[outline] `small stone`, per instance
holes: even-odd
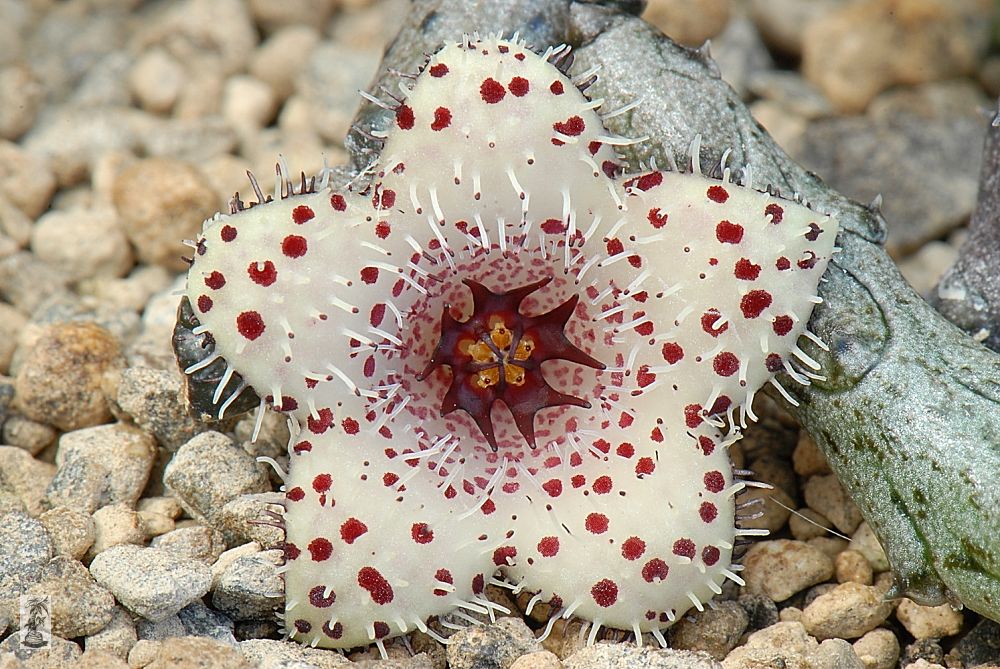
[[[145,511],[138,512],[147,539],[158,537],[173,531],[176,527],[175,521],[170,517],[160,513]]]
[[[811,436],[803,429],[799,434],[799,438],[793,456],[793,465],[795,473],[803,477],[810,477],[816,475],[826,475],[832,473],[828,461]]]
[[[563,664],[556,655],[548,651],[538,651],[540,652],[529,653],[518,658],[511,664],[509,669],[563,669]]]
[[[754,24],[742,14],[735,14],[728,22],[724,31],[711,42],[711,56],[717,63],[723,79],[727,83],[739,94],[744,97],[748,96],[747,82],[759,72],[775,69],[774,63]]]
[[[41,335],[21,365],[17,377],[17,403],[22,413],[29,418],[52,425],[64,431],[70,431],[107,422],[111,418],[104,390],[124,366],[118,342],[107,330],[89,322],[69,322],[49,326]]]
[[[257,33],[245,4],[237,0],[185,0],[181,2],[172,3],[153,21],[146,22],[140,35],[142,44],[163,45],[183,64],[188,72],[211,70],[228,74],[245,68],[248,56],[253,52],[257,42]]]
[[[45,100],[45,88],[31,69],[23,63],[14,63],[5,67],[0,67],[0,99],[17,102],[0,106],[0,139],[14,141],[30,129]]]
[[[957,259],[959,254],[958,247],[948,243],[934,240],[927,243],[918,249],[915,253],[899,263],[900,272],[910,285],[921,295],[930,295],[932,290],[936,287],[941,278]]]
[[[687,0],[652,0],[642,14],[642,18],[679,43],[691,47],[699,47],[706,41],[720,34],[730,19],[730,6],[726,0],[698,0],[694,2]]]
[[[168,496],[153,496],[140,499],[136,508],[140,512],[146,512],[160,514],[175,520],[179,518],[184,511],[176,498]]]
[[[813,585],[827,580],[833,576],[834,568],[832,560],[822,552],[802,542],[787,540],[774,540],[755,543],[751,546],[744,559],[745,570],[742,574],[747,583],[746,592],[765,594],[775,601],[780,602]]]
[[[210,638],[231,645],[236,645],[236,640],[234,633],[234,621],[227,616],[206,606],[202,601],[196,600],[180,611],[177,616],[185,631],[185,635]]]
[[[800,623],[802,618],[802,611],[799,607],[789,606],[779,610],[779,622],[795,622]]]
[[[65,638],[75,638],[99,632],[110,622],[114,614],[115,602],[111,594],[96,583],[87,570],[77,559],[59,556],[52,559],[42,571],[39,583],[30,588],[27,594],[34,596],[45,596],[49,598],[52,633]]]
[[[265,492],[271,489],[265,470],[252,456],[226,436],[216,432],[205,432],[191,439],[178,450],[164,472],[164,482],[191,516],[213,527],[223,528],[222,510],[226,503],[242,494]]]
[[[41,648],[31,648],[21,645],[21,635],[15,633],[7,637],[0,645],[0,663],[9,657],[15,658],[21,662],[12,665],[3,664],[4,669],[61,669],[68,667],[74,667],[82,652],[79,646],[75,643],[53,634],[48,640],[48,646]]]
[[[54,428],[39,422],[34,421],[18,414],[8,416],[2,427],[2,443],[20,448],[35,456],[56,441],[58,433]],[[0,305],[0,321],[10,315],[5,313],[3,307]]]
[[[95,107],[127,108],[131,106],[131,100],[126,82],[127,74],[134,57],[123,50],[113,50],[103,54],[100,58],[85,74],[67,101],[82,107],[90,106]]]
[[[808,632],[818,639],[838,638],[851,639],[860,637],[884,622],[893,610],[893,605],[883,600],[883,592],[877,587],[848,582],[837,586],[831,591],[818,597],[803,610],[802,622]]]
[[[5,140],[0,140],[0,194],[29,217],[35,220],[47,208],[56,188],[56,182],[46,160],[37,153]]]
[[[374,46],[353,47],[330,41],[323,41],[313,50],[298,80],[298,92],[310,105],[315,130],[326,140],[335,143],[341,143],[349,128],[358,105],[354,96],[344,95],[345,91],[365,89],[378,69],[382,48]],[[329,63],[338,63],[339,67],[331,68]]]
[[[277,112],[277,101],[274,92],[268,84],[252,76],[246,75],[237,75],[227,79],[224,88],[222,106],[223,116],[230,125],[240,133],[245,134],[253,133],[270,124]]]
[[[101,651],[122,659],[127,659],[129,652],[137,641],[136,629],[131,616],[121,606],[116,606],[110,622],[101,630],[87,637],[84,641],[86,651]]]
[[[900,653],[900,646],[895,634],[891,630],[884,628],[875,628],[853,643],[855,652],[864,665],[866,669],[895,669]]]
[[[171,282],[173,276],[160,266],[141,265],[136,267],[124,278],[98,278],[81,282],[77,287],[80,293],[97,299],[114,307],[140,312],[153,295],[165,289]]]
[[[836,578],[839,583],[853,582],[865,585],[871,585],[873,581],[873,570],[864,555],[857,551],[851,550],[844,550],[837,555],[834,560]]]
[[[150,663],[146,664],[144,669],[202,669],[206,667],[214,669],[251,669],[252,665],[245,660],[239,650],[225,643],[204,637],[187,636],[166,639],[159,643],[156,654]]]
[[[857,529],[852,537],[849,546],[850,549],[860,552],[864,555],[875,572],[886,572],[889,568],[888,560],[876,535],[867,522],[863,522]]]
[[[948,603],[937,606],[922,606],[907,598],[902,598],[896,609],[896,617],[909,633],[918,639],[925,638],[941,638],[958,634],[961,630],[963,622],[962,612],[954,610]]]
[[[23,313],[32,313],[46,300],[65,291],[69,280],[58,268],[54,268],[38,259],[31,253],[24,251],[0,258],[0,295]]]
[[[53,553],[52,543],[42,523],[23,512],[13,511],[4,514],[0,523],[0,600],[15,598],[25,593],[29,587],[38,582]]]
[[[828,518],[839,531],[848,534],[853,533],[863,520],[861,513],[844,489],[835,475],[814,475],[806,482],[803,492],[805,500],[808,506]]]
[[[0,490],[14,495],[21,501],[28,512],[36,516],[42,512],[45,491],[55,472],[51,464],[33,459],[29,453],[21,449],[9,446],[0,446]]]
[[[117,405],[144,431],[154,436],[161,445],[171,451],[176,451],[180,446],[206,428],[191,416],[182,397],[183,381],[178,372],[136,367],[130,367],[122,372],[116,399]]]
[[[89,513],[68,507],[58,506],[41,514],[39,518],[51,538],[54,554],[78,560],[84,557],[95,539],[95,523]]]
[[[145,668],[151,663],[158,653],[161,641],[157,640],[156,641],[143,639],[136,642],[128,654],[128,663],[130,667],[136,667]]]
[[[319,31],[313,26],[320,25],[311,20],[306,24],[293,24],[279,30],[270,36],[254,53],[249,66],[250,73],[258,79],[267,83],[279,101],[287,99],[293,93],[295,80],[321,37]]]
[[[819,550],[828,556],[832,559],[848,548],[848,543],[846,540],[832,536],[819,536],[808,540],[806,543],[810,546]]]
[[[131,68],[128,77],[128,81],[131,92],[143,109],[154,113],[163,114],[170,111],[178,97],[186,76],[183,66],[165,50],[158,48],[152,48],[141,55]]]
[[[802,69],[805,75],[826,93],[837,108],[844,112],[859,112],[881,91],[895,84],[911,84],[954,77],[973,72],[978,61],[985,53],[989,44],[991,3],[979,0],[866,0],[846,4],[809,23],[803,37]],[[934,49],[927,49],[927,44],[935,44]]]
[[[447,658],[451,669],[478,669],[482,666],[481,658],[485,656],[492,658],[497,666],[509,665],[518,657],[528,653],[543,650],[531,631],[520,618],[498,618],[495,624],[480,626],[469,626],[450,637],[450,644],[447,648]]]
[[[26,246],[30,240],[33,223],[33,219],[20,209],[4,195],[0,193],[0,231],[20,247]]]
[[[143,544],[146,536],[140,515],[124,504],[114,504],[100,508],[92,514],[95,526],[95,539],[87,554],[91,558],[111,547],[123,544]]]
[[[916,662],[922,661],[928,664],[935,665],[939,665],[944,663],[944,652],[941,646],[936,639],[918,639],[904,648],[898,666],[905,667],[909,666]]]
[[[807,507],[803,507],[790,516],[789,521],[789,528],[794,538],[800,541],[807,541],[814,538],[828,535],[828,530],[832,529],[832,523],[819,513]]]
[[[233,632],[235,638],[238,642],[253,639],[273,639],[280,635],[279,627],[276,622],[268,620],[257,620],[253,621],[238,621],[234,623]],[[446,664],[443,658],[443,648],[442,651],[442,658],[438,666],[443,668]],[[415,637],[420,632],[416,632],[412,634]]]
[[[201,525],[195,525],[186,527],[180,527],[153,539],[152,545],[159,548],[172,551],[187,558],[198,560],[210,565],[215,562],[225,549],[226,545],[220,532],[212,528]]]
[[[748,614],[739,603],[730,601],[718,602],[715,609],[708,608],[703,611],[695,611],[684,617],[670,629],[670,648],[682,650],[701,651],[720,661],[737,645],[749,622]]]
[[[794,508],[795,502],[783,489],[777,487],[772,489],[747,487],[737,495],[737,504],[745,504],[760,500],[755,506],[747,508],[744,513],[760,513],[760,517],[744,519],[740,523],[740,527],[748,529],[766,529],[770,532],[775,532],[782,528],[788,521],[791,514],[789,508]]]
[[[103,506],[117,504],[130,508],[135,505],[147,483],[156,454],[153,438],[126,424],[117,423],[78,430],[64,434],[60,439],[56,459],[58,469],[46,493],[46,502],[50,507],[65,506],[92,512]]]
[[[73,669],[130,669],[127,661],[115,655],[103,650],[96,650],[92,651],[85,651],[73,666]]]
[[[66,292],[59,292],[47,297],[32,313],[32,319],[21,338],[21,345],[30,348],[44,332],[46,326],[72,322],[89,322],[105,329],[120,343],[125,343],[135,337],[139,330],[140,322],[139,316],[132,310],[119,308],[109,303],[103,303],[92,297]],[[112,398],[120,375],[116,371],[108,380],[104,391]]]
[[[350,666],[350,662],[336,651],[313,648],[270,639],[250,639],[239,643],[240,649],[246,659],[260,669],[280,669],[295,667],[298,663],[319,669],[331,669]]]
[[[772,102],[796,116],[809,119],[832,115],[834,111],[828,100],[814,87],[796,72],[784,70],[763,70],[754,73],[748,80],[747,85],[750,92],[759,97]]]
[[[253,542],[249,542],[223,552],[211,566],[212,580],[211,590],[213,591],[217,589],[220,579],[225,572],[237,559],[260,552],[261,548],[260,544]]]
[[[135,613],[155,622],[169,617],[191,602],[207,593],[211,582],[211,573],[207,565],[201,562],[180,556],[170,551],[126,544],[113,547],[96,556],[90,566],[91,572],[96,581],[112,592],[121,604]]]
[[[149,264],[157,264],[171,270],[184,270],[188,266],[179,258],[184,253],[179,240],[196,238],[203,220],[215,213],[218,204],[214,192],[206,184],[204,175],[193,165],[179,160],[164,158],[149,158],[135,162],[120,174],[113,187],[114,204],[118,211],[125,233],[134,246],[140,260]]]
[[[768,46],[777,51],[797,58],[801,55],[804,29],[808,24],[821,20],[824,15],[842,4],[841,0],[750,0],[749,5],[750,15]]]
[[[237,151],[239,142],[237,134],[223,118],[214,115],[193,117],[189,115],[178,118],[171,118],[159,122],[155,132],[142,137],[142,147],[145,154],[151,157],[182,162],[189,166],[198,166],[198,173],[204,175],[204,170],[200,167],[213,156]],[[221,99],[222,94],[220,81],[220,90],[212,93]],[[201,193],[197,193],[199,203],[204,197]]]
[[[97,276],[112,277],[123,277],[133,265],[131,248],[118,222],[116,212],[110,207],[93,209],[54,210],[46,213],[36,222],[31,239],[31,248],[38,258],[60,268],[72,282]]]
[[[811,658],[813,666],[834,669],[865,669],[865,666],[857,655],[849,642],[842,639],[827,639],[821,642]]]
[[[734,649],[722,662],[723,669],[754,669],[760,667],[810,667],[807,658],[818,649],[818,643],[807,634],[800,622],[780,622],[769,627],[751,634],[745,644]]]
[[[221,514],[221,521],[224,529],[244,541],[255,541],[268,548],[278,546],[284,539],[284,533],[280,528],[273,525],[261,525],[256,521],[275,522],[266,514],[280,511],[276,504],[281,505],[280,493],[262,493],[251,495],[243,495],[232,500],[223,507]]]
[[[922,658],[911,663],[904,665],[903,669],[947,669],[942,664],[932,663]]]
[[[601,669],[613,667],[644,669],[717,669],[719,665],[706,653],[668,649],[656,649],[648,647],[639,648],[631,644],[606,644],[602,643],[583,648],[564,660],[565,669]]]
[[[766,628],[778,622],[779,616],[777,605],[768,597],[761,594],[744,592],[739,597],[738,602],[747,614],[749,627],[752,631]]]
[[[237,558],[225,570],[220,577],[213,593],[212,604],[218,609],[236,620],[264,619],[270,617],[275,609],[284,602],[284,585],[277,569],[283,564],[283,553],[279,550],[269,550]]]
[[[289,27],[305,24],[321,26],[325,24],[335,9],[342,3],[337,0],[291,0],[281,3],[280,7],[267,0],[249,0],[248,5],[254,21],[267,34]]]
[[[159,621],[155,622],[139,618],[136,622],[136,630],[139,640],[160,641],[171,637],[186,636],[183,624],[178,615],[173,615]]]

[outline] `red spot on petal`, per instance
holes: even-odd
[[[378,279],[379,273],[379,269],[374,267],[366,267],[361,270],[360,275],[361,278],[364,283],[370,285],[375,283]]]
[[[411,536],[414,541],[419,544],[427,544],[433,541],[434,537],[434,533],[426,523],[420,522],[412,524],[411,528]]]
[[[551,497],[557,497],[563,492],[563,485],[561,480],[557,479],[552,479],[542,484],[543,490]]]
[[[784,210],[781,206],[775,203],[771,203],[766,206],[764,211],[765,215],[769,215],[772,217],[771,222],[773,224],[778,224],[782,222]]]
[[[251,341],[255,340],[265,331],[266,327],[261,315],[255,311],[246,311],[239,314],[236,319],[237,330],[245,338]]]
[[[609,526],[609,520],[607,516],[597,512],[588,514],[585,520],[585,528],[590,532],[594,534],[601,534],[607,531]]]
[[[616,452],[620,457],[629,458],[633,457],[635,451],[633,445],[627,442],[623,442],[617,447]]]
[[[707,197],[711,200],[718,203],[725,203],[729,197],[729,193],[724,187],[716,185],[708,187],[707,193]]]
[[[483,100],[488,104],[494,104],[498,103],[505,97],[506,91],[501,83],[492,78],[487,78],[482,83],[480,87],[480,94]]]
[[[793,319],[787,315],[782,315],[775,317],[772,324],[773,330],[778,336],[783,336],[788,334],[793,328]]]
[[[615,582],[609,579],[603,579],[594,585],[591,589],[591,594],[596,603],[603,608],[609,607],[616,603],[618,595],[618,587]]]
[[[642,556],[646,548],[646,543],[640,538],[633,536],[625,540],[622,544],[622,549],[621,551],[623,558],[630,561],[635,560]]]
[[[540,555],[544,557],[553,557],[558,553],[560,546],[558,538],[554,536],[549,536],[541,539],[537,545],[537,550]]]
[[[330,200],[330,202],[333,209],[337,211],[345,211],[347,206],[345,198],[340,194],[332,194]]]
[[[656,381],[656,374],[649,371],[649,365],[642,365],[639,369],[636,376],[637,383],[640,388],[644,388]]]
[[[375,229],[376,236],[382,239],[386,239],[389,235],[391,231],[391,227],[389,223],[385,221],[381,221],[376,224]]]
[[[415,119],[413,109],[403,103],[396,111],[396,122],[399,128],[403,130],[408,130],[414,128]]]
[[[440,568],[435,573],[435,579],[440,582],[448,584],[453,584],[454,582],[453,576],[449,570],[444,568]],[[446,596],[449,591],[437,588],[432,591],[435,596]]]
[[[658,208],[651,208],[647,214],[647,219],[654,229],[659,229],[665,226],[668,220],[668,214],[664,213],[660,214],[661,210]]]
[[[753,263],[748,258],[741,258],[736,263],[734,269],[734,275],[736,279],[751,281],[755,280],[759,277],[761,270],[761,266]]]
[[[721,315],[716,309],[711,309],[703,314],[701,318],[701,324],[703,331],[715,337],[717,337],[728,329],[728,322],[722,324],[718,329],[715,324],[721,319]]]
[[[664,359],[669,364],[675,364],[685,357],[683,349],[677,342],[668,342],[663,344],[662,351],[662,355]]]
[[[725,483],[724,475],[718,470],[708,471],[704,476],[703,480],[705,487],[709,492],[718,493],[723,490]]]
[[[329,608],[336,600],[336,593],[330,588],[329,595],[325,595],[326,591],[326,586],[322,585],[317,585],[310,590],[308,596],[311,605],[317,608]]]
[[[710,456],[714,451],[716,446],[714,441],[709,437],[704,435],[699,437],[698,442],[699,442],[699,446],[705,456]]]
[[[714,546],[706,546],[702,552],[702,561],[707,566],[714,566],[719,560],[721,556],[718,548]]]
[[[308,544],[307,548],[313,561],[319,562],[329,559],[332,554],[332,545],[330,541],[323,537],[319,537],[314,539]]]
[[[702,412],[703,408],[700,404],[690,404],[685,406],[684,410],[685,418],[685,424],[690,428],[695,428],[703,422]]]
[[[285,497],[290,500],[294,502],[301,501],[305,495],[304,490],[300,487],[296,486],[287,491]]]
[[[222,227],[220,231],[220,237],[223,242],[232,242],[237,236],[237,229],[232,226],[227,224]]]
[[[718,509],[712,502],[703,502],[699,508],[699,515],[703,522],[707,524],[712,522],[718,517]]]
[[[594,480],[592,488],[595,493],[599,495],[607,494],[611,492],[613,488],[613,481],[610,476],[601,476]]]
[[[255,283],[264,287],[268,287],[276,281],[277,273],[274,263],[269,260],[262,262],[251,262],[248,266],[247,270],[249,278]]]
[[[305,205],[299,205],[292,210],[292,220],[297,224],[303,224],[315,217],[314,211],[309,207]]]
[[[564,92],[564,87],[561,81],[557,80],[550,83],[549,90],[555,95],[562,95]]]
[[[369,592],[372,599],[376,604],[383,605],[390,603],[394,597],[393,589],[389,583],[378,570],[369,566],[359,570],[357,577],[357,581],[359,586]],[[380,624],[384,626],[384,632],[380,635],[385,637],[388,633],[388,626],[383,623],[375,623],[377,629]],[[376,637],[380,636],[376,628]]]
[[[439,131],[450,126],[452,118],[452,113],[447,107],[439,107],[435,109],[434,115],[434,119],[430,126],[433,131]]]
[[[307,419],[307,426],[310,431],[315,434],[322,434],[332,426],[333,422],[333,416],[332,411],[328,408],[322,408],[317,411],[318,417],[314,418],[311,414]]]
[[[447,65],[443,63],[437,63],[429,68],[429,72],[432,77],[439,78],[443,77],[449,73],[449,69]]]
[[[213,300],[209,296],[205,295],[200,295],[197,300],[197,307],[201,313],[207,313],[212,309],[213,305]]]
[[[643,457],[638,460],[635,469],[636,476],[648,475],[653,473],[655,469],[655,461],[650,457]]]
[[[341,425],[344,431],[349,435],[355,435],[359,433],[360,427],[358,421],[353,418],[349,417],[343,420]]]
[[[226,283],[224,275],[218,271],[212,271],[204,280],[205,285],[211,289],[216,290],[221,289]]]
[[[282,251],[285,256],[292,258],[297,258],[305,255],[308,249],[307,241],[304,237],[296,235],[287,235],[282,242]]]
[[[580,117],[575,115],[570,117],[564,121],[553,123],[553,129],[561,134],[569,136],[578,136],[582,134],[586,127],[584,120]]]
[[[686,537],[676,540],[673,546],[672,551],[675,555],[683,557],[693,558],[696,550],[694,542]]]
[[[341,539],[348,544],[353,544],[356,539],[368,532],[368,527],[361,521],[356,518],[351,517],[341,525],[340,530]]]
[[[332,483],[332,476],[328,473],[321,473],[314,477],[312,484],[313,489],[318,493],[323,493],[330,490]]]
[[[767,356],[765,360],[765,365],[768,371],[775,373],[782,371],[784,367],[781,356],[775,353],[772,353]]]
[[[513,95],[517,97],[522,97],[528,93],[530,88],[530,85],[528,80],[522,77],[517,76],[512,78],[508,84],[508,89],[511,93]]]
[[[734,224],[727,220],[721,220],[716,227],[716,238],[721,243],[738,244],[742,240],[744,232],[743,227],[738,224]]]
[[[737,372],[739,368],[739,360],[736,355],[730,352],[722,352],[713,358],[713,369],[717,375],[725,377],[731,376]]]
[[[655,581],[661,581],[667,578],[669,571],[669,567],[661,558],[653,558],[644,565],[641,571],[643,579],[647,582],[652,583]]]
[[[517,549],[512,546],[501,546],[494,551],[493,556],[493,561],[496,566],[510,566],[514,564],[513,560],[517,554]]]
[[[749,292],[741,298],[740,308],[745,318],[750,319],[759,317],[764,310],[772,304],[772,297],[769,292],[762,290],[754,290]]]

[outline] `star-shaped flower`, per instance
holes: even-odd
[[[206,222],[189,277],[188,296],[219,357],[296,425],[286,482],[286,628],[293,638],[327,647],[355,647],[421,628],[428,617],[464,610],[493,613],[483,589],[495,577],[531,592],[560,616],[593,620],[591,640],[601,626],[654,634],[719,592],[725,578],[740,582],[730,558],[737,535],[734,496],[745,484],[734,478],[726,449],[739,435],[723,432],[723,416],[745,422],[754,392],[782,369],[798,380],[814,362],[796,346],[814,303],[817,284],[834,247],[835,223],[803,206],[721,179],[690,173],[652,171],[625,178],[614,147],[628,141],[605,131],[598,108],[553,62],[567,51],[559,47],[538,55],[517,41],[489,37],[447,45],[430,58],[395,113],[370,185],[341,192],[279,180],[274,199],[245,209],[236,197],[232,212]]]

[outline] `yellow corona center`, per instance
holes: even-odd
[[[502,368],[504,380],[509,384],[517,386],[523,385],[525,381],[525,372],[523,368],[510,362],[513,361],[524,361],[530,358],[535,346],[531,338],[523,337],[518,341],[512,355],[510,350],[514,339],[513,334],[500,317],[494,316],[490,321],[489,343],[482,341],[467,340],[460,343],[459,347],[461,352],[469,356],[475,363],[493,365],[478,372],[475,382],[478,387],[486,388],[498,385]]]

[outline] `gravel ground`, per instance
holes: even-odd
[[[143,3],[137,0],[0,0],[0,444],[0,667],[331,667],[338,666],[532,669],[638,667],[953,668],[1000,665],[1000,625],[966,612],[881,599],[892,581],[883,551],[809,437],[767,397],[757,400],[761,423],[732,451],[736,463],[775,487],[746,494],[764,498],[763,516],[752,523],[773,532],[744,556],[746,588],[728,587],[716,608],[686,617],[669,632],[673,650],[637,649],[630,639],[607,633],[608,642],[587,648],[581,622],[558,623],[547,640],[536,641],[548,609],[454,633],[447,648],[419,633],[390,643],[386,662],[370,649],[346,655],[281,642],[272,611],[281,606],[279,529],[252,523],[275,496],[279,480],[256,456],[282,459],[288,432],[279,416],[268,416],[258,440],[251,444],[252,416],[229,420],[214,432],[187,414],[170,342],[182,279],[181,245],[244,184],[245,170],[269,175],[277,152],[306,173],[346,160],[342,143],[355,109],[407,4],[404,0],[182,0]],[[926,295],[955,257],[974,201],[985,110],[1000,92],[1000,56],[990,50],[992,3],[983,0],[662,0],[652,2],[646,18],[689,46],[709,39],[724,76],[747,100],[757,117],[794,157],[848,195],[867,201],[882,192],[890,227],[889,248],[913,286]],[[20,647],[17,601],[22,594],[51,596],[53,639],[45,652]],[[516,612],[528,598],[494,590],[493,597]]]

